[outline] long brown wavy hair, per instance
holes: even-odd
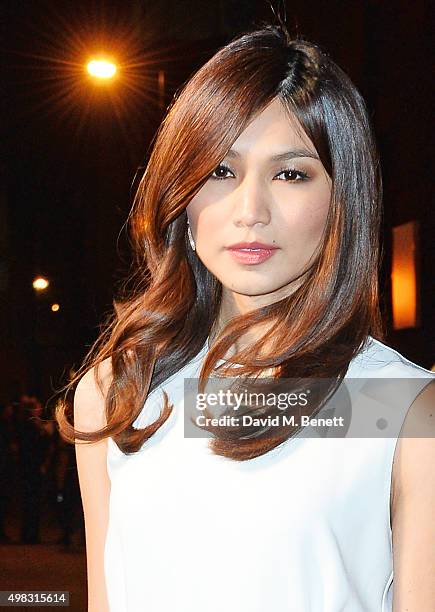
[[[321,246],[301,285],[285,299],[236,317],[222,329],[204,359],[199,380],[202,385],[236,341],[254,326],[268,324],[268,333],[251,346],[232,356],[233,363],[240,364],[236,374],[254,378],[266,369],[278,367],[278,377],[293,378],[311,376],[341,381],[353,357],[364,347],[369,335],[382,339],[384,334],[378,300],[379,232],[381,217],[382,184],[377,150],[365,102],[351,80],[320,47],[299,37],[291,37],[284,26],[266,25],[260,29],[243,34],[222,48],[190,79],[172,103],[158,131],[148,163],[140,183],[128,220],[134,260],[131,276],[134,288],[115,299],[113,311],[77,373],[66,387],[70,391],[87,370],[95,366],[95,379],[99,385],[98,364],[109,357],[112,369],[111,384],[105,396],[107,427],[91,433],[74,430],[71,403],[60,399],[55,412],[62,436],[69,441],[97,441],[110,436],[124,453],[135,453],[166,420],[173,409],[165,392],[162,412],[157,420],[141,430],[133,426],[149,393],[190,362],[200,352],[216,323],[220,311],[222,286],[188,245],[186,207],[251,120],[276,97],[299,122],[302,129],[312,141],[332,182],[331,201]],[[264,454],[290,437],[291,431],[281,432],[279,436],[235,436],[221,427],[211,442],[213,452],[235,460],[245,460]],[[263,414],[273,413],[266,406]]]

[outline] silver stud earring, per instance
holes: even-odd
[[[189,221],[187,221],[187,230],[189,242],[192,249],[194,251],[196,250],[195,243],[192,234],[190,226]]]

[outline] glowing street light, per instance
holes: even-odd
[[[95,59],[88,62],[87,67],[88,73],[92,76],[96,78],[105,80],[113,78],[116,72],[117,72],[117,68],[115,64],[107,60],[99,59],[100,60]]]
[[[42,277],[38,277],[34,279],[32,284],[33,288],[37,291],[42,291],[48,288],[49,284],[49,282],[46,278]]]
[[[51,306],[51,310],[54,312],[58,312],[60,308],[60,305],[57,303],[53,303]]]

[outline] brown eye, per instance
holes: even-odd
[[[282,179],[278,178],[278,180],[283,180],[287,182],[297,182],[305,180],[309,177],[305,172],[299,170],[293,169],[283,169],[275,176],[279,177],[281,175],[285,176]]]
[[[224,179],[229,178],[228,173],[230,173],[234,178],[234,175],[231,170],[227,166],[223,164],[219,164],[215,169],[211,175],[212,178],[215,179],[220,180]]]

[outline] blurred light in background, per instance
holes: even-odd
[[[37,291],[42,291],[48,288],[49,284],[49,282],[46,278],[42,277],[38,277],[34,279],[32,284],[34,289]]]
[[[391,276],[392,288],[393,326],[395,330],[416,327],[419,323],[418,294],[417,254],[418,244],[418,228],[416,220],[393,227],[392,254],[392,272]]]
[[[90,75],[96,78],[105,80],[113,78],[117,70],[117,68],[115,64],[109,61],[100,59],[99,61],[95,59],[88,62],[87,69]]]
[[[61,306],[57,303],[53,303],[51,306],[51,310],[54,312],[55,312],[59,311],[60,307]]]

